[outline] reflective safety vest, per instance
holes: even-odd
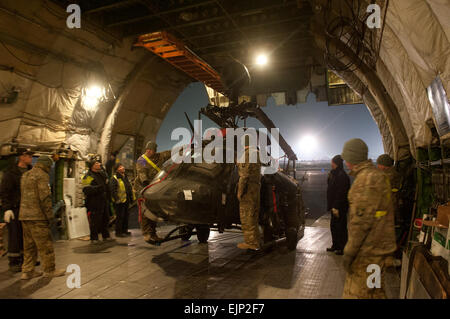
[[[116,178],[118,177],[115,175],[113,175],[113,178],[116,180],[118,185],[117,190],[117,195],[118,201],[114,200],[114,196],[113,199],[113,201],[117,204],[125,203],[127,200],[127,194],[124,181],[120,178]]]
[[[93,177],[86,174],[82,179],[82,186],[83,188],[87,186],[90,186],[92,181],[95,179]]]

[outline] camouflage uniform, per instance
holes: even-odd
[[[135,193],[136,198],[142,198],[140,193],[146,185],[147,186],[152,181],[158,172],[144,157],[145,154],[138,158],[136,165],[136,176],[133,187],[133,190]],[[142,232],[144,239],[148,241],[149,235],[156,235],[156,222],[148,218],[142,213],[141,216],[141,226]],[[161,168],[163,163],[168,160],[171,156],[171,151],[163,151],[165,152],[156,153],[148,158],[159,168]],[[147,209],[144,204],[141,207],[141,211]]]
[[[347,276],[344,289],[343,298],[386,298],[384,287],[385,260],[396,250],[393,207],[391,200],[391,189],[388,177],[374,167],[372,161],[368,160],[355,165],[350,173],[355,179],[348,195],[350,205],[348,231],[349,238],[344,250],[344,258],[349,258],[349,272]],[[381,269],[381,288],[368,288],[367,283],[368,274],[367,266],[371,264],[379,265]]]
[[[36,262],[38,252],[41,258],[44,272],[49,273],[55,271],[55,257],[50,229],[50,223],[53,218],[51,191],[49,185],[49,167],[38,163],[31,170],[23,174],[21,182],[21,191],[20,214],[19,220],[22,220],[23,230],[24,260],[22,268],[22,273],[33,273]]]
[[[255,149],[250,147],[246,147],[243,157],[245,158],[245,162],[237,164],[239,176],[238,189],[238,198],[240,202],[240,216],[242,229],[245,243],[257,249],[260,248],[259,239],[260,238],[258,225],[260,204],[261,172],[261,166],[259,156],[257,156],[257,163],[249,163],[250,153],[253,152],[259,152]]]

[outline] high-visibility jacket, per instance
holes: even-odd
[[[116,174],[114,174],[113,177],[117,183],[117,187],[116,190],[117,194],[114,194],[117,196],[112,196],[113,202],[117,204],[121,204],[126,202],[127,200],[127,194],[125,184],[122,178],[118,178]]]
[[[94,172],[90,169],[83,178],[82,181],[83,192],[85,196],[85,205],[88,211],[93,212],[103,212],[109,200],[110,196],[109,186],[106,173],[102,171],[98,172]]]

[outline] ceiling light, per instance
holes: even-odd
[[[86,109],[91,110],[95,109],[99,103],[104,97],[104,88],[101,87],[97,85],[92,85],[84,90],[82,102],[83,102],[83,105]]]
[[[261,54],[257,56],[256,60],[256,64],[260,65],[262,66],[267,64],[268,60],[267,56],[265,54]]]

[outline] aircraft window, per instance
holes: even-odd
[[[153,183],[160,180],[161,179],[166,175],[166,171],[165,170],[161,170],[154,178],[152,182]]]
[[[168,177],[168,175],[178,168],[180,165],[176,163],[173,162],[172,159],[168,159],[162,166],[162,168],[161,170],[154,178],[150,184],[153,184],[158,182]]]
[[[171,160],[173,159],[169,159],[165,162],[164,162],[161,168],[163,170],[167,170],[167,168],[168,168],[174,164],[175,163]],[[178,165],[177,163],[176,165]]]

